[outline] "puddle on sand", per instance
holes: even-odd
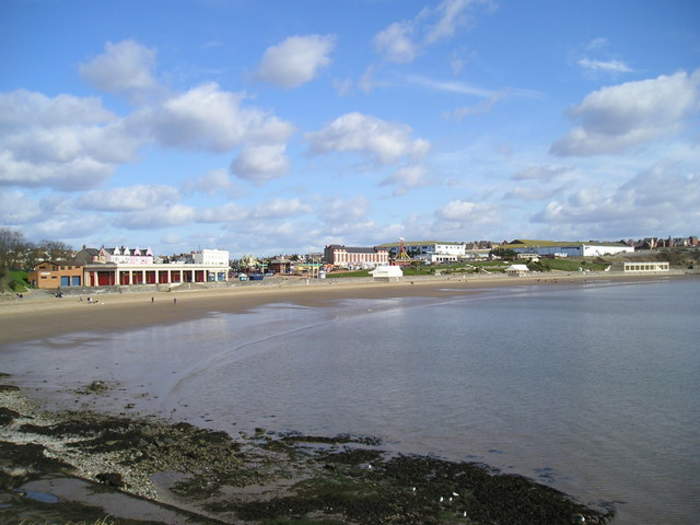
[[[136,519],[166,523],[176,525],[197,523],[192,518],[184,513],[180,513],[151,502],[116,491],[110,489],[106,487],[75,478],[59,477],[61,478],[46,478],[32,481],[23,485],[17,492],[28,498],[45,503],[59,504],[65,501],[74,501],[103,509],[105,513],[119,519]]]

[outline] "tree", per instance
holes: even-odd
[[[0,272],[3,273],[9,270],[17,268],[23,261],[24,255],[27,249],[30,244],[26,242],[22,233],[4,228],[0,228]]]
[[[505,248],[496,248],[489,251],[489,255],[501,257],[503,259],[512,260],[517,258],[517,254],[514,250]]]

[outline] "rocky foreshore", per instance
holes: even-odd
[[[482,464],[444,461],[433,457],[384,454],[377,438],[345,436],[328,437],[281,434],[258,428],[254,435],[241,435],[235,438],[225,433],[147,417],[114,416],[85,411],[46,412],[25,397],[16,386],[0,384],[0,520],[4,523],[93,523],[108,516],[106,523],[169,523],[370,524],[542,524],[609,523],[615,512],[605,505],[585,506],[560,492],[518,475],[499,473]],[[59,491],[57,487],[70,482],[88,485],[88,490]]]

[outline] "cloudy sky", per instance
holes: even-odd
[[[315,251],[332,242],[363,245],[407,239],[465,240],[526,238],[615,240],[625,237],[700,234],[700,3],[694,0],[589,0],[584,2],[497,0],[268,0],[110,1],[4,0],[0,6],[0,226],[21,230],[29,240],[58,239],[75,246],[127,244],[169,253],[207,247],[261,255]]]

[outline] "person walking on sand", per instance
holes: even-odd
[[[173,303],[176,304],[177,302],[177,298],[173,298]]]
[[[154,303],[154,297],[151,297],[151,302]]]

